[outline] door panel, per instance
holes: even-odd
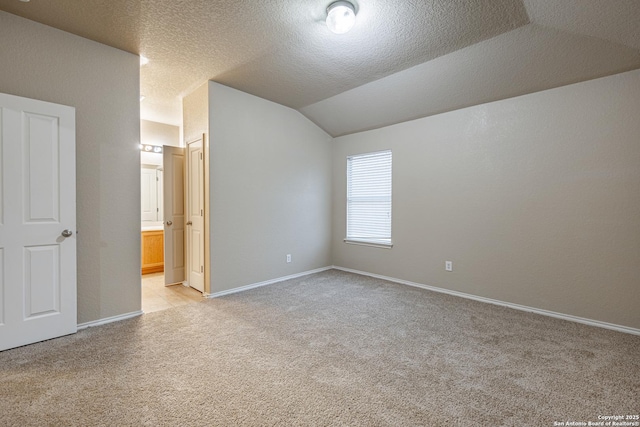
[[[191,253],[193,254],[190,267],[192,271],[196,273],[200,273],[202,262],[200,255],[200,250],[199,250],[201,243],[201,233],[197,230],[192,230],[191,235]]]
[[[28,319],[40,316],[52,314],[60,312],[60,304],[59,295],[60,291],[59,262],[59,245],[47,245],[49,246],[31,247],[25,248],[24,254],[25,288],[25,318]]]
[[[188,209],[187,216],[189,220],[187,224],[188,246],[188,282],[190,286],[204,293],[204,240],[203,236],[204,228],[204,170],[203,147],[203,139],[198,140],[188,144],[188,156],[187,205]]]
[[[164,184],[163,169],[156,169],[156,185],[157,205],[158,209],[157,214],[157,221],[164,221],[164,209],[163,205],[164,201]]]
[[[77,328],[76,285],[76,242],[75,238],[76,220],[75,179],[75,112],[74,108],[4,94],[0,94],[0,207],[0,350],[27,344],[75,332]],[[64,229],[71,233],[63,237]]]
[[[59,161],[58,118],[54,117],[30,113],[24,113],[25,125],[23,153],[24,188],[23,200],[28,204],[24,210],[26,222],[52,221],[59,222],[59,191],[58,167]]]
[[[185,221],[184,180],[184,148],[163,146],[163,166],[164,172],[163,199],[164,221],[164,252],[165,286],[186,281],[185,272],[184,231]]]
[[[5,323],[4,308],[5,304],[4,303],[4,296],[6,292],[4,284],[5,283],[4,278],[5,277],[4,270],[4,249],[0,247],[0,330]]]
[[[174,269],[181,269],[184,273],[184,261],[185,257],[184,252],[184,230],[176,230],[172,230],[173,240],[173,248],[170,253],[174,255],[172,257]],[[184,274],[183,272],[179,277],[182,277],[177,281],[185,281]]]

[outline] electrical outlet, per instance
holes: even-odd
[[[291,263],[292,261],[291,254],[287,254],[286,257],[286,261],[287,263]]]
[[[445,261],[445,270],[451,272],[453,271],[453,265],[452,261]]]

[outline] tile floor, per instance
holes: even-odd
[[[145,314],[195,302],[202,301],[203,298],[201,293],[192,288],[181,285],[182,284],[168,286],[164,286],[164,277],[163,273],[155,273],[151,274],[146,274],[142,276],[142,309]]]

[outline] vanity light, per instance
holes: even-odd
[[[352,29],[355,24],[356,14],[354,5],[348,1],[337,1],[330,4],[327,9],[327,13],[326,24],[331,31],[336,34],[343,34]]]
[[[158,146],[147,144],[141,144],[139,148],[143,151],[149,152],[158,153],[158,154],[163,152],[163,150],[162,146]]]

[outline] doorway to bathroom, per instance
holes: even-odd
[[[165,286],[163,273],[149,273],[142,276],[142,312],[147,313],[154,312],[192,303],[202,301],[202,294],[193,288],[177,284]]]
[[[184,210],[183,183],[183,156],[184,149],[180,147],[180,127],[143,120],[141,125],[141,277],[142,311],[146,313],[162,310],[202,300],[202,293],[188,286],[184,281],[183,229],[184,225],[184,214],[180,215],[180,211]]]

